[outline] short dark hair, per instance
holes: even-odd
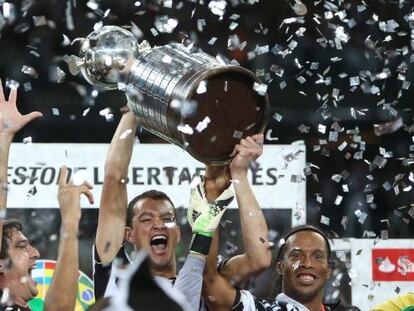
[[[331,254],[331,249],[328,237],[322,230],[312,225],[303,225],[291,229],[288,233],[285,234],[281,240],[282,242],[279,248],[277,255],[277,261],[279,261],[283,258],[286,247],[285,246],[287,241],[289,237],[299,232],[304,231],[311,231],[316,233],[322,236],[326,243],[326,245],[328,253],[328,262],[330,262]]]
[[[22,231],[23,226],[21,222],[19,220],[15,219],[9,219],[4,221],[3,226],[3,230],[0,254],[0,259],[5,259],[8,257],[9,243],[9,242],[11,238],[11,234],[13,229],[17,231]]]
[[[168,195],[161,191],[155,190],[151,190],[144,192],[141,194],[132,199],[128,205],[127,210],[126,226],[132,227],[132,220],[134,216],[134,214],[133,209],[137,202],[139,201],[147,198],[155,200],[165,200],[169,202],[175,210],[175,206],[174,205],[172,201],[169,197]]]

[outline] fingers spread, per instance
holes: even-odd
[[[82,192],[87,198],[90,204],[94,204],[94,198],[92,192],[87,187],[89,186],[85,185],[82,187],[84,188]]]
[[[24,116],[27,120],[29,122],[35,119],[42,117],[44,115],[40,112],[36,111],[34,112],[32,112]]]
[[[9,103],[16,104],[17,96],[17,88],[11,88],[11,89],[8,100]]]
[[[3,88],[1,78],[0,80],[0,102],[5,102],[5,100]]]
[[[89,189],[93,189],[93,185],[86,181],[85,180],[83,184],[86,185],[87,188]]]

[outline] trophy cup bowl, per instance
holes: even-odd
[[[199,50],[191,50],[181,44],[173,43],[151,48],[145,40],[139,46],[136,39],[128,30],[115,26],[105,26],[89,35],[82,43],[80,57],[72,56],[68,62],[71,73],[76,74],[80,71],[88,82],[106,89],[116,89],[121,81],[127,96],[129,107],[141,121],[143,126],[149,131],[166,140],[179,146],[187,151],[196,159],[209,165],[224,165],[231,161],[230,155],[234,147],[241,139],[264,131],[267,122],[269,106],[267,94],[256,90],[261,81],[250,71],[240,66],[221,64],[213,57]]]
[[[80,50],[80,57],[83,63],[79,69],[86,80],[93,85],[98,85],[103,88],[109,90],[118,88],[118,83],[121,79],[121,72],[125,70],[128,64],[132,63],[139,56],[137,41],[132,33],[120,27],[114,26],[105,26],[100,29],[91,33],[82,43]]]

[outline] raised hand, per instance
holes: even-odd
[[[202,179],[196,187],[191,190],[190,204],[187,215],[189,223],[192,228],[193,233],[200,234],[206,236],[212,237],[214,232],[218,225],[221,218],[229,204],[234,200],[234,196],[231,190],[227,189],[215,200],[211,202],[207,200],[204,189],[204,183]]]
[[[0,79],[0,135],[7,135],[13,137],[16,132],[17,132],[27,124],[33,120],[38,118],[42,116],[42,113],[37,111],[29,113],[30,114],[23,115],[18,111],[16,106],[17,94],[17,89],[12,88],[10,92],[8,100],[6,100],[4,94],[2,85],[2,81]]]
[[[208,254],[213,235],[219,224],[221,218],[228,206],[234,198],[234,196],[231,190],[227,189],[217,198],[213,201],[208,201],[205,194],[204,180],[201,178],[200,183],[195,187],[191,189],[190,204],[187,213],[187,218],[192,229],[193,236],[190,247],[190,253],[204,256]]]
[[[59,183],[58,198],[62,220],[62,225],[68,224],[69,225],[77,225],[79,222],[81,216],[80,197],[83,193],[87,197],[90,203],[93,204],[94,200],[92,192],[90,190],[94,187],[86,181],[79,185],[74,185],[72,181],[67,184],[67,170],[66,166],[61,166],[61,173],[59,179]]]
[[[62,166],[59,178],[58,198],[62,220],[61,225],[61,234],[59,246],[59,252],[55,270],[50,286],[47,291],[45,299],[44,311],[73,310],[75,309],[78,286],[79,252],[78,237],[79,223],[81,215],[80,197],[83,193],[87,197],[90,203],[93,204],[92,186],[86,181],[79,185],[75,185],[72,181],[68,183],[67,180],[68,171],[66,166]]]
[[[240,143],[235,146],[231,156],[234,157],[230,165],[230,171],[232,179],[236,179],[243,175],[247,174],[250,162],[256,160],[263,152],[263,141],[264,137],[263,134],[257,134],[250,136],[240,140]]]

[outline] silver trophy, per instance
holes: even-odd
[[[265,131],[268,114],[268,97],[259,80],[251,71],[237,65],[223,65],[211,56],[201,51],[193,51],[181,44],[175,43],[152,48],[145,40],[139,44],[132,33],[120,27],[114,26],[105,26],[88,35],[87,39],[80,39],[82,43],[79,57],[70,55],[68,62],[71,73],[75,75],[80,71],[88,82],[106,89],[120,89],[126,92],[129,107],[139,118],[146,129],[168,141],[177,145],[188,151],[193,157],[207,164],[218,165],[226,164],[231,160],[229,156],[241,138]]]

